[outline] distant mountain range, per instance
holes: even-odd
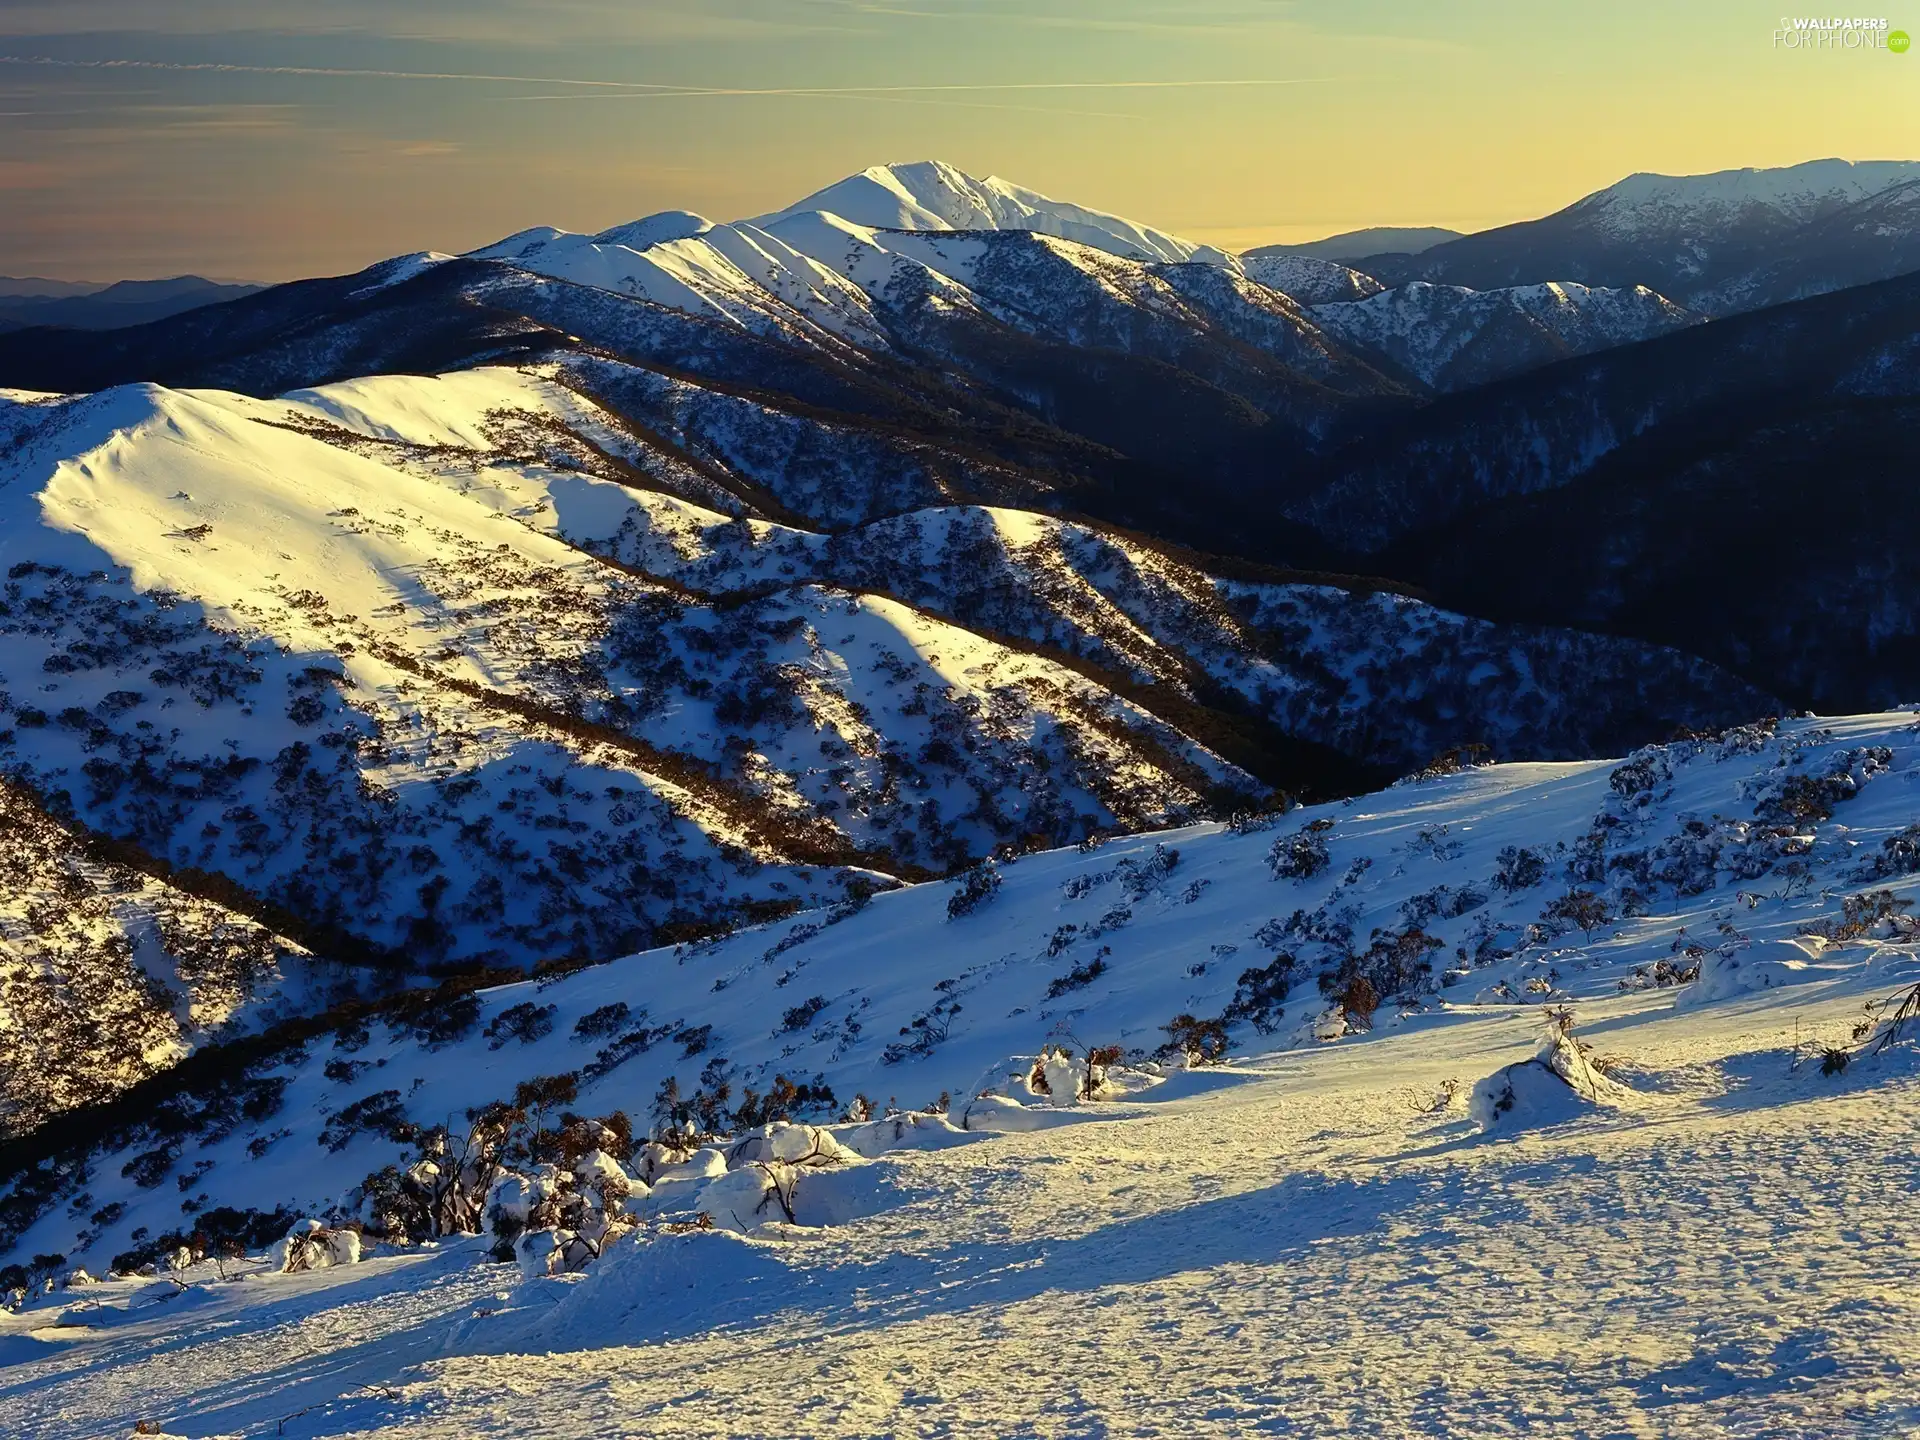
[[[1779,169],[1726,171],[1700,176],[1633,175],[1549,216],[1453,239],[1411,255],[1386,253],[1340,257],[1390,286],[1419,280],[1485,289],[1558,281],[1610,287],[1645,285],[1697,312],[1719,316],[1892,277],[1920,266],[1920,161],[1851,162],[1830,158]]]
[[[1294,255],[1343,262],[1384,254],[1416,255],[1448,242],[1462,238],[1462,232],[1440,227],[1371,227],[1337,234],[1316,241],[1293,244],[1273,244],[1242,251],[1242,260],[1271,256]]]
[[[194,275],[166,279],[95,284],[0,277],[0,330],[44,326],[68,327],[85,330],[105,330],[150,323],[200,306],[249,295],[265,287],[246,283],[209,281]]]

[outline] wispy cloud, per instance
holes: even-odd
[[[810,0],[817,7],[845,13],[920,21],[955,21],[975,26],[986,24],[1091,32],[1197,34],[1214,35],[1291,32],[1305,32],[1313,28],[1296,17],[1294,6],[1285,0],[1210,0],[1094,0],[1053,0],[1053,4],[1022,0],[999,4],[984,0],[960,8],[947,4],[917,4],[910,0]]]
[[[327,78],[362,78],[404,81],[465,82],[496,84],[534,84],[619,89],[635,88],[634,83],[565,77],[300,66],[274,66],[221,62],[187,62],[121,58],[99,59],[73,59],[36,55],[0,55],[0,65],[29,66],[55,69],[152,71]]]

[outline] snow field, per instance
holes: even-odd
[[[1149,1100],[1083,1108],[1083,1122],[887,1160],[911,1185],[905,1204],[839,1226],[760,1239],[700,1231],[615,1248],[586,1275],[524,1284],[459,1243],[315,1274],[204,1286],[213,1299],[168,1318],[60,1337],[34,1312],[6,1319],[0,1400],[43,1440],[122,1433],[149,1416],[179,1435],[408,1436],[1224,1435],[1895,1435],[1920,1419],[1905,1378],[1920,1359],[1920,1303],[1900,1278],[1920,1255],[1908,1211],[1920,1108],[1912,1051],[1892,1052],[1835,1080],[1793,1060],[1804,1027],[1846,1023],[1865,989],[1858,974],[1699,1008],[1644,992],[1588,1006],[1579,1032],[1623,1056],[1657,1103],[1634,1111],[1594,1111],[1509,1135],[1429,1105],[1442,1082],[1525,1057],[1539,1034],[1538,1013],[1411,1028],[1366,1043],[1271,1056],[1167,1081]]]

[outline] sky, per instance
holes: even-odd
[[[100,280],[194,273],[264,281],[351,271],[394,253],[468,250],[535,223],[589,231],[672,207],[727,221],[768,211],[870,164],[935,158],[1231,249],[1389,223],[1479,229],[1547,213],[1637,170],[1685,173],[1822,158],[1920,159],[1920,52],[1784,52],[1773,45],[1781,4],[1605,0],[659,0],[0,0],[0,274]],[[1920,32],[1920,0],[1899,0],[1890,23]]]

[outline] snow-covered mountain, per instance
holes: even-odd
[[[1920,162],[1823,159],[1775,169],[1735,169],[1694,176],[1675,176],[1647,173],[1634,174],[1577,202],[1573,207],[1595,233],[1620,240],[1674,239],[1689,233],[1754,225],[1790,230],[1900,183],[1920,178]]]
[[[472,258],[507,261],[537,273],[612,290],[794,338],[805,338],[812,326],[857,345],[885,348],[890,344],[885,309],[913,300],[982,311],[1004,320],[1037,321],[1046,301],[994,288],[977,291],[982,261],[1000,252],[988,235],[1047,236],[1070,244],[1040,250],[1067,283],[1086,283],[1068,272],[1134,276],[1113,298],[1123,304],[1152,288],[1137,266],[1196,262],[1234,266],[1231,256],[1113,216],[1059,202],[996,178],[976,179],[941,161],[871,167],[778,212],[723,226],[686,212],[666,212],[589,236],[539,227],[471,253]],[[982,236],[980,243],[930,243],[915,237],[960,233]],[[1136,262],[1120,272],[1084,252]]]
[[[1546,217],[1465,236],[1410,256],[1352,257],[1353,263],[1391,285],[1417,279],[1489,289],[1559,280],[1613,288],[1645,285],[1704,315],[1733,313],[1893,276],[1920,266],[1920,232],[1909,209],[1881,209],[1883,198],[1920,180],[1920,161],[1852,162],[1829,158],[1776,169],[1739,169],[1698,176],[1633,175]]]
[[[1415,282],[1349,302],[1315,304],[1308,313],[1318,326],[1365,353],[1378,354],[1437,391],[1463,390],[1574,356],[1589,354],[1644,340],[1700,322],[1701,318],[1641,285],[1628,289],[1599,289],[1571,283],[1516,286],[1489,292]]]
[[[590,237],[540,229],[509,238],[472,255],[720,318],[778,338],[826,343],[821,334],[867,349],[925,348],[952,353],[945,331],[960,317],[987,319],[1070,345],[1123,348],[1214,374],[1191,357],[1192,336],[1221,332],[1323,382],[1355,385],[1315,327],[1435,389],[1457,389],[1574,355],[1646,338],[1691,318],[1642,286],[1615,291],[1554,284],[1513,287],[1483,298],[1461,288],[1412,287],[1362,310],[1321,310],[1317,307],[1367,300],[1385,288],[1373,276],[1313,255],[1275,248],[1235,257],[1121,219],[1050,199],[995,178],[979,180],[940,162],[874,167],[781,210],[734,226],[672,211]],[[1246,376],[1228,386],[1263,404],[1272,392]]]
[[[1178,263],[1194,260],[1225,264],[1227,254],[1113,215],[1050,198],[994,176],[979,180],[942,161],[874,166],[749,223],[778,232],[784,227],[822,213],[868,229],[941,232],[1014,230],[1046,234],[1130,259]]]

